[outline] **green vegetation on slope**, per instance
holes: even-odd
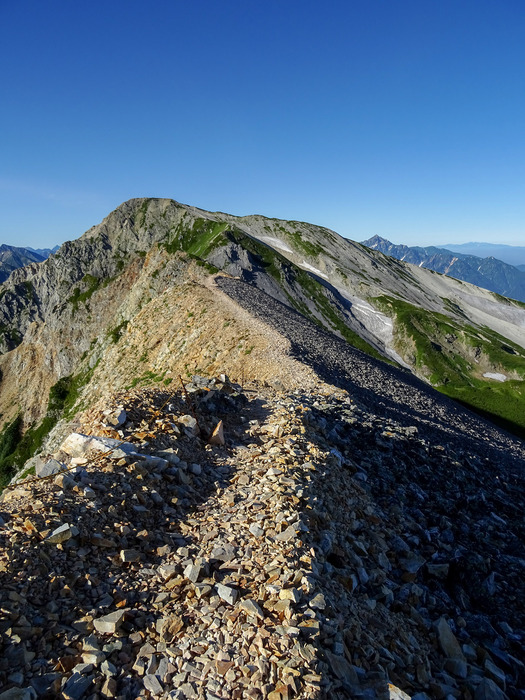
[[[477,328],[467,323],[461,324],[443,314],[426,310],[392,297],[383,296],[369,299],[376,307],[394,319],[394,342],[397,350],[406,359],[439,390],[512,432],[525,438],[525,350],[487,327]],[[487,371],[521,377],[501,382],[483,377],[479,366],[485,367]]]
[[[11,350],[18,346],[22,342],[23,336],[17,328],[11,327],[0,323],[0,334],[5,342],[9,350]]]
[[[12,422],[6,425],[0,435],[0,490],[4,488],[7,483],[16,470],[11,468],[10,456],[14,453],[19,442],[22,420],[19,415]]]
[[[61,418],[70,418],[82,388],[91,378],[94,367],[76,375],[62,378],[50,388],[46,415],[39,425],[30,427],[26,432],[22,434],[22,420],[20,415],[11,423],[5,426],[0,435],[0,491],[6,486],[9,481],[25,462],[38,452],[48,434]]]
[[[525,302],[513,299],[509,299],[508,297],[503,296],[496,292],[490,292],[493,296],[498,302],[503,303],[508,306],[516,306],[520,308],[525,309]]]
[[[329,327],[333,330],[338,331],[347,342],[354,347],[371,356],[386,362],[390,361],[382,355],[355,332],[349,328],[326,296],[326,291],[323,285],[307,272],[299,269],[296,272],[296,279],[303,289],[314,303],[319,311],[326,320]],[[317,319],[310,314],[306,308],[302,313],[311,318],[314,322],[318,323]]]
[[[68,300],[73,306],[73,312],[75,312],[78,308],[79,303],[85,303],[94,293],[100,285],[100,279],[90,274],[86,274],[82,279],[82,285],[84,288],[84,292],[78,287],[75,288],[72,295]]]
[[[108,331],[108,336],[113,344],[116,344],[120,338],[124,334],[129,323],[129,320],[124,320],[114,328]]]
[[[167,370],[159,374],[152,370],[147,370],[141,375],[134,378],[131,383],[126,389],[134,388],[139,385],[142,386],[149,386],[162,382],[167,385],[172,382],[172,378],[165,378]]]
[[[285,237],[292,245],[294,247],[307,255],[307,256],[316,257],[320,254],[325,252],[323,247],[319,244],[306,239],[299,231],[293,228],[286,228],[281,225],[277,225],[277,229],[283,233]],[[290,226],[293,225],[294,222],[290,222]]]
[[[163,245],[169,254],[182,250],[195,258],[212,273],[219,271],[208,263],[204,258],[219,246],[233,242],[245,249],[257,260],[257,264],[276,281],[287,296],[291,305],[298,311],[320,326],[339,332],[345,340],[355,347],[376,358],[386,360],[381,354],[347,326],[327,297],[325,287],[310,275],[293,264],[275,250],[248,235],[240,229],[225,222],[220,222],[199,218],[189,226],[182,221],[173,229],[170,241]],[[298,232],[278,227],[305,252],[312,255],[322,252],[322,247],[303,240]],[[319,313],[325,320],[324,324],[309,310],[307,304],[287,292],[285,288],[294,282],[302,289],[304,296],[315,304]]]
[[[207,255],[216,247],[225,241],[224,237],[221,235],[228,227],[227,222],[218,222],[211,220],[202,218],[198,218],[189,226],[185,225],[183,220],[172,229],[170,240],[163,245],[168,253],[172,254],[178,251],[183,251],[197,258],[203,258]]]
[[[525,387],[523,381],[492,382],[477,380],[472,380],[471,385],[437,387],[441,392],[456,400],[466,407],[471,409],[505,429],[525,439]]]

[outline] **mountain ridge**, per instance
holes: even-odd
[[[466,356],[477,375],[505,369],[507,380],[473,379],[512,400],[507,386],[521,383],[523,348],[516,342],[525,321],[523,305],[427,270],[417,269],[306,223],[209,213],[168,200],[127,201],[77,241],[68,242],[46,262],[16,270],[0,288],[0,322],[2,326],[0,468],[21,468],[0,498],[0,652],[0,681],[12,697],[157,697],[161,700],[244,697],[273,700],[365,697],[371,700],[431,700],[451,696],[466,700],[523,700],[523,553],[524,443],[431,387],[432,375],[468,371]],[[395,366],[396,353],[407,366]]]
[[[508,264],[517,266],[525,264],[525,247],[521,246],[476,242],[461,244],[454,244],[454,243],[438,246],[455,252],[473,255],[480,257],[487,257],[492,256]]]
[[[179,388],[127,391],[101,401],[87,413],[45,466],[50,475],[9,488],[0,504],[0,601],[10,620],[0,627],[0,677],[8,687],[81,698],[92,692],[138,698],[146,689],[152,697],[190,699],[205,691],[218,697],[305,698],[427,699],[448,692],[462,699],[520,700],[523,616],[514,604],[524,584],[519,563],[521,471],[483,457],[469,441],[455,448],[422,435],[414,425],[376,416],[355,393],[317,382],[308,389],[267,386],[249,378],[244,388],[222,375],[217,378],[191,377]],[[220,441],[208,438],[218,418],[221,422]],[[61,584],[73,595],[56,595]],[[46,641],[35,659],[39,639]]]
[[[220,270],[258,288],[365,351],[410,367],[415,373],[448,391],[460,381],[470,388],[466,400],[482,396],[501,403],[511,419],[520,400],[523,353],[522,342],[525,307],[457,281],[400,263],[341,238],[337,233],[301,222],[286,222],[258,216],[242,217],[212,213],[169,200],[136,199],[124,203],[76,241],[67,242],[44,263],[15,270],[0,289],[1,368],[0,407],[5,426],[21,412],[24,429],[36,425],[46,416],[51,387],[66,378],[81,391],[98,371],[97,367],[142,309],[149,308],[155,319],[159,313],[157,298],[187,280],[189,261],[206,274]],[[141,376],[141,363],[137,361],[128,380]],[[477,325],[465,333],[465,318]],[[492,375],[505,376],[505,383],[492,379]],[[424,319],[417,316],[425,308]],[[408,312],[410,324],[404,322]]]
[[[30,264],[43,262],[47,256],[38,251],[35,251],[29,248],[17,247],[4,244],[0,244],[0,283],[4,282],[14,269]]]
[[[519,301],[525,301],[525,274],[517,267],[498,260],[492,256],[484,258],[461,253],[455,253],[446,249],[433,246],[426,247],[398,245],[376,235],[362,243],[368,247],[378,250],[399,260],[424,267],[457,278]]]

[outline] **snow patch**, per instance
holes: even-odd
[[[506,381],[507,377],[506,375],[499,373],[494,373],[488,372],[483,374],[484,377],[496,380],[502,382]]]
[[[286,252],[292,253],[293,251],[288,245],[288,244],[275,237],[265,236],[257,236],[259,240],[270,245],[270,246],[275,247]]]
[[[342,296],[351,302],[351,311],[354,317],[366,328],[368,332],[382,343],[388,355],[402,366],[409,368],[409,366],[392,347],[393,341],[393,323],[390,317],[374,308],[372,305],[360,298],[352,295],[345,288],[337,287],[337,289]]]
[[[297,264],[302,268],[308,270],[324,278],[324,279],[328,279],[328,276],[322,272],[318,269],[310,265],[310,264],[303,260],[302,262]]]

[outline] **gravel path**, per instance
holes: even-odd
[[[218,286],[241,306],[288,338],[291,343],[293,356],[312,367],[323,380],[349,391],[355,399],[376,414],[408,426],[416,426],[422,435],[433,441],[462,447],[488,457],[496,464],[511,463],[523,469],[525,457],[524,445],[522,441],[467,410],[438,392],[408,372],[382,363],[354,348],[336,336],[324,331],[298,313],[259,290],[236,279],[221,277],[217,279]]]

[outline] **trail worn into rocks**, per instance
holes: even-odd
[[[460,451],[422,438],[415,423],[374,413],[353,394],[321,383],[316,390],[281,392],[253,383],[243,390],[223,377],[214,381],[195,376],[184,392],[146,391],[118,395],[106,410],[88,415],[80,434],[70,436],[51,461],[41,467],[58,473],[6,491],[0,507],[0,603],[1,611],[0,698],[204,698],[208,700],[236,698],[366,698],[498,700],[524,698],[524,617],[523,489],[511,465],[493,465],[467,442]]]

